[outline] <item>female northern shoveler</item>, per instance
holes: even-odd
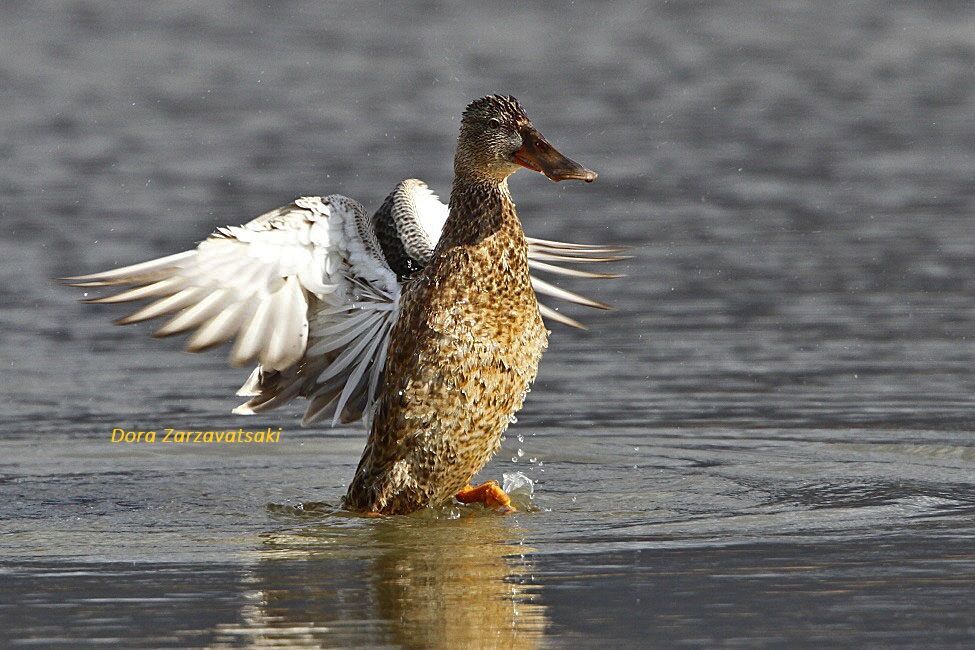
[[[87,302],[112,303],[152,298],[156,300],[117,322],[123,325],[179,312],[153,335],[164,336],[195,330],[186,348],[197,352],[236,338],[230,357],[234,365],[260,362],[238,393],[251,398],[233,412],[248,415],[277,407],[300,395],[310,399],[302,424],[332,416],[332,423],[371,420],[371,433],[343,505],[353,511],[398,514],[457,500],[506,509],[511,503],[495,481],[471,488],[469,481],[499,448],[501,437],[523,401],[548,340],[541,316],[577,327],[580,323],[536,302],[536,292],[600,309],[607,306],[531,277],[528,269],[594,278],[615,276],[555,266],[552,261],[596,262],[617,260],[616,249],[525,238],[508,190],[507,178],[522,165],[555,180],[594,180],[597,174],[566,158],[545,141],[514,98],[494,95],[472,102],[464,112],[454,165],[455,175],[448,208],[415,178],[400,183],[370,220],[357,202],[342,196],[304,197],[241,226],[220,228],[194,250],[111,271],[65,279],[77,287],[128,285],[134,288]]]

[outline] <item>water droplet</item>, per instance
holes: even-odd
[[[517,451],[517,456],[520,458],[524,456],[524,452],[520,447]]]
[[[509,418],[509,423],[513,424],[516,423],[517,423],[517,418],[513,413]]]
[[[518,461],[517,457],[512,456],[511,460],[513,463],[517,463]]]
[[[535,463],[537,462],[537,458],[535,457],[530,457],[529,460],[529,462],[534,464]]]
[[[640,447],[638,446],[633,447],[634,451],[639,451],[640,449]]]
[[[517,437],[517,439],[519,443],[523,443],[524,441],[524,436],[521,434],[520,433]]]

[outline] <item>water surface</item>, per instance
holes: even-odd
[[[4,369],[0,428],[0,640],[4,645],[500,647],[642,645],[968,646],[973,642],[975,468],[972,417],[975,400],[975,128],[975,17],[968,3],[612,2],[593,8],[542,2],[516,9],[500,4],[229,3],[110,4],[79,2],[7,2],[0,11],[0,208],[0,356]],[[470,99],[495,90],[517,95],[552,144],[601,174],[597,184],[555,184],[524,171],[511,184],[526,230],[533,236],[632,246],[626,279],[586,288],[618,308],[609,314],[583,314],[591,333],[556,330],[527,405],[482,479],[521,471],[536,483],[533,509],[506,518],[472,508],[393,519],[351,518],[335,510],[355,467],[365,436],[354,428],[302,430],[297,406],[250,420],[229,414],[246,372],[226,368],[220,354],[184,355],[177,340],[150,341],[148,326],[110,327],[123,310],[85,306],[50,278],[107,268],[185,249],[219,225],[238,224],[297,195],[341,192],[375,208],[398,179],[420,176],[446,197],[459,112]],[[111,429],[234,429],[283,427],[280,444],[247,447],[111,445]]]

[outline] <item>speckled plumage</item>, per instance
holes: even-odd
[[[529,276],[527,243],[505,180],[518,166],[490,155],[491,146],[478,131],[477,118],[504,112],[508,120],[528,121],[514,101],[500,102],[498,110],[481,100],[468,107],[461,128],[447,223],[430,263],[404,287],[400,316],[394,328],[385,370],[384,385],[366,447],[344,503],[351,510],[396,514],[447,503],[487,462],[500,447],[500,439],[534,379],[548,339]]]

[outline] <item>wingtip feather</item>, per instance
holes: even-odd
[[[537,293],[541,293],[577,304],[603,310],[610,310],[611,306],[607,304],[558,287],[535,277],[531,277],[531,282],[534,289]]]
[[[586,325],[547,306],[540,303],[538,304],[539,310],[542,316],[576,329],[587,331],[590,330]]]

